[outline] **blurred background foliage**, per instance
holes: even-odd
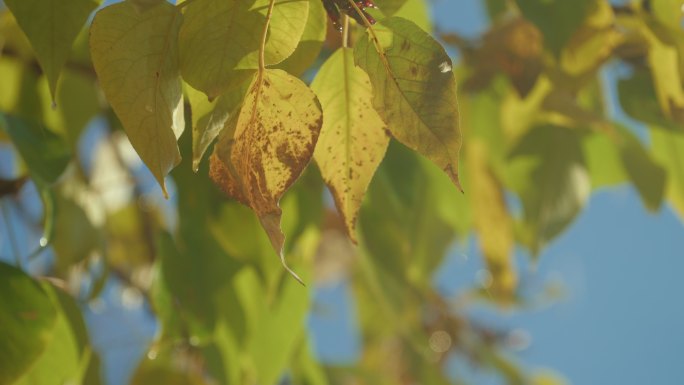
[[[303,288],[283,270],[257,220],[247,208],[225,199],[209,181],[205,163],[193,173],[188,133],[179,140],[185,161],[169,177],[170,200],[164,200],[154,180],[135,154],[97,86],[88,51],[85,25],[76,39],[56,89],[56,105],[52,104],[49,82],[19,20],[3,6],[0,15],[0,192],[2,213],[0,243],[0,384],[266,384],[466,384],[468,380],[449,370],[455,358],[494,374],[506,384],[555,385],[565,381],[551,371],[521,367],[508,347],[516,335],[471,321],[461,309],[471,303],[484,303],[505,311],[524,310],[562,295],[556,287],[545,287],[532,294],[523,290],[513,251],[525,249],[534,263],[540,252],[573,223],[595,191],[612,186],[632,184],[648,211],[658,211],[666,204],[684,218],[684,37],[681,0],[610,2],[606,0],[482,0],[490,22],[482,36],[466,37],[432,24],[428,0],[377,0],[377,19],[393,14],[409,18],[441,39],[458,63],[459,100],[464,136],[461,171],[465,195],[458,193],[447,178],[428,161],[393,142],[370,187],[360,218],[360,246],[352,247],[315,166],[311,166],[282,201],[287,258],[309,285]],[[313,5],[301,47],[282,67],[310,81],[317,68],[341,43],[339,34],[325,25],[323,7]],[[477,284],[454,298],[437,290],[433,280],[454,246],[474,242],[486,268],[479,271]],[[349,359],[327,360],[316,354],[307,318],[327,315],[349,319],[360,346]],[[342,282],[350,293],[346,316],[316,303],[316,290]],[[617,100],[611,100],[604,78],[607,66],[617,66],[626,74],[617,81]],[[615,121],[613,110],[617,103],[633,124]],[[108,351],[119,345],[131,347],[115,356]]]

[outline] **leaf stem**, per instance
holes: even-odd
[[[349,44],[349,16],[345,14],[343,16],[343,20],[342,41],[342,45],[344,48],[348,48]]]
[[[261,77],[265,69],[265,49],[267,37],[273,10],[275,2],[275,0],[270,0],[269,6],[266,17],[266,21],[264,27],[259,52],[259,76]]]
[[[371,24],[357,4],[352,0],[348,0],[349,2],[363,21],[365,26],[368,30],[375,46],[376,50],[380,56],[383,63],[389,73],[394,77],[392,73],[391,68],[384,53],[384,50],[380,44],[379,40]]]

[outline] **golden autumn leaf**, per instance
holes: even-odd
[[[91,26],[90,41],[92,60],[102,88],[109,102],[120,120],[134,148],[155,177],[166,194],[164,176],[181,161],[177,140],[184,129],[183,97],[178,62],[177,39],[182,17],[176,7],[164,2],[141,13],[132,2],[123,2],[108,6],[97,13]]]
[[[311,86],[319,97],[325,117],[318,142],[313,156],[321,171],[322,176],[331,191],[337,207],[344,219],[346,230],[350,238],[356,243],[355,227],[357,215],[367,188],[378,166],[383,158],[389,142],[389,137],[384,123],[371,105],[372,93],[370,81],[367,74],[353,64],[353,51],[348,48],[340,48],[323,64]]]
[[[382,20],[382,24],[368,29],[368,37],[359,39],[354,51],[355,61],[370,77],[374,92],[373,105],[385,122],[393,136],[408,147],[422,154],[439,166],[451,179],[456,186],[461,189],[458,174],[458,158],[462,140],[459,119],[456,91],[456,83],[450,58],[438,42],[411,21],[397,17],[392,17]]]
[[[268,235],[274,248],[279,254],[285,266],[283,248],[285,238],[280,228],[281,210],[278,204],[282,196],[300,175],[311,159],[322,124],[322,114],[320,104],[315,94],[300,80],[281,70],[268,69],[256,75],[248,91],[237,119],[232,121],[235,128],[226,127],[221,133],[210,160],[210,177],[230,196],[248,206],[255,212]]]

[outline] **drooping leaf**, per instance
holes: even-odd
[[[168,172],[180,162],[180,154],[176,141],[184,129],[183,97],[178,62],[177,39],[182,17],[175,6],[165,2],[140,13],[131,2],[124,2],[108,6],[97,13],[91,27],[90,44],[93,63],[106,96],[123,125],[132,145],[155,177],[166,194],[164,178]]]
[[[402,18],[392,17],[383,21],[381,25],[373,28],[379,47],[374,46],[375,41],[370,29],[367,37],[360,38],[354,50],[355,62],[369,75],[374,92],[373,105],[385,122],[393,136],[410,148],[422,154],[439,166],[460,190],[460,183],[458,177],[458,159],[461,142],[461,135],[456,94],[456,83],[450,59],[442,47],[433,38],[411,22]]]
[[[193,169],[197,172],[200,163],[205,152],[227,123],[228,121],[238,110],[250,83],[248,80],[243,82],[226,91],[216,99],[209,101],[206,95],[189,87],[187,91],[188,98],[192,108],[192,137]]]
[[[232,85],[251,75],[248,70],[257,69],[260,43],[265,24],[269,0],[199,0],[188,4],[184,9],[184,21],[179,35],[180,57],[180,64],[183,77],[190,85],[213,98]],[[265,65],[271,65],[280,63],[294,52],[301,38],[306,25],[309,11],[309,0],[277,0],[274,6],[264,53]]]
[[[99,238],[100,233],[94,226],[81,205],[74,199],[76,198],[63,193],[61,194],[56,194],[55,205],[56,211],[54,228],[54,232],[51,245],[55,253],[56,257],[55,269],[66,277],[69,268],[78,263],[86,259],[100,244]]]
[[[613,186],[626,181],[627,177],[621,157],[619,149],[609,137],[600,133],[596,133],[588,136],[583,139],[582,144],[588,171],[590,175],[592,189]]]
[[[0,112],[0,126],[9,135],[32,175],[40,182],[50,184],[55,182],[65,169],[71,159],[69,147],[60,137],[43,126],[32,121],[12,116],[5,115]]]
[[[0,318],[0,375],[0,384],[11,384],[23,374],[41,355],[52,338],[57,312],[50,298],[40,284],[32,279],[19,269],[0,261]]]
[[[679,63],[681,59],[680,54],[676,47],[664,43],[649,31],[644,33],[650,44],[648,55],[648,62],[658,102],[663,113],[666,117],[677,122],[680,128],[684,125],[684,85]]]
[[[58,311],[52,338],[41,356],[31,368],[16,384],[21,385],[39,385],[66,384],[71,383],[82,384],[87,375],[93,385],[99,384],[101,380],[98,372],[91,372],[91,365],[98,363],[93,358],[94,354],[88,344],[88,334],[79,308],[71,296],[49,284],[42,284]]]
[[[470,171],[470,181],[472,189],[469,194],[472,202],[474,226],[478,236],[479,244],[485,259],[487,267],[493,278],[490,293],[498,300],[505,303],[513,299],[517,286],[517,276],[513,261],[513,251],[514,243],[513,224],[504,199],[504,192],[501,184],[493,173],[488,162],[489,156],[487,147],[483,141],[476,139],[469,141],[467,152],[467,165]]]
[[[569,129],[552,125],[535,126],[517,145],[510,154],[510,166],[506,184],[518,194],[523,205],[522,231],[518,234],[521,242],[527,246],[535,255],[551,240],[567,227],[577,215],[586,202],[590,191],[590,181],[582,152],[579,136]]]
[[[314,62],[318,56],[320,52],[326,37],[327,26],[326,21],[327,19],[325,10],[321,1],[309,1],[309,13],[306,21],[306,25],[301,37],[301,40],[295,51],[286,59],[282,62],[278,64],[276,68],[282,69],[291,74],[298,76],[305,72]]]
[[[625,112],[633,118],[648,124],[652,125],[656,128],[664,128],[684,132],[684,125],[678,123],[670,117],[666,116],[661,109],[651,74],[647,71],[643,70],[635,70],[630,78],[622,79],[618,80],[618,92],[620,104]]]
[[[312,157],[314,148],[322,123],[321,107],[315,95],[303,82],[281,70],[265,70],[263,74],[256,76],[249,89],[233,130],[224,128],[212,155],[210,173],[213,180],[230,196],[251,208],[257,214],[275,249],[283,259],[284,236],[280,229],[281,210],[278,204],[281,197],[300,175]]]
[[[13,14],[30,41],[42,68],[48,79],[50,91],[54,101],[56,95],[56,89],[59,75],[66,62],[75,39],[92,11],[96,9],[101,0],[8,0],[4,2]]]
[[[320,100],[325,118],[315,150],[314,157],[321,171],[323,178],[331,191],[337,207],[344,219],[347,232],[351,239],[356,243],[356,217],[367,188],[386,151],[389,141],[385,125],[372,106],[372,88],[367,74],[353,64],[353,51],[348,48],[340,48],[321,67],[311,86]]]
[[[556,55],[559,55],[563,48],[571,37],[580,26],[599,0],[578,0],[569,2],[564,0],[515,0],[524,17],[537,26],[541,31],[544,38],[544,43],[547,48]]]
[[[656,129],[651,129],[651,136],[652,143],[651,152],[652,156],[667,170],[666,189],[665,193],[668,199],[680,217],[684,222],[684,135],[678,133],[665,131]]]

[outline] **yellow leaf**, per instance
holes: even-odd
[[[348,48],[340,48],[323,64],[311,86],[320,99],[325,117],[314,155],[324,180],[332,192],[337,208],[343,217],[348,235],[356,243],[355,227],[357,215],[367,188],[386,151],[389,141],[385,125],[371,105],[372,91],[368,75],[353,64],[353,51]]]
[[[50,91],[54,101],[57,83],[61,70],[66,62],[74,41],[92,11],[96,9],[101,1],[95,0],[5,0],[6,5],[14,15],[18,23],[30,41],[39,62],[48,79]]]
[[[512,300],[517,286],[517,278],[512,259],[513,248],[515,243],[512,222],[505,203],[502,187],[494,175],[488,163],[488,157],[487,148],[483,141],[473,138],[468,142],[467,157],[467,165],[471,176],[470,181],[472,190],[470,196],[474,213],[474,225],[479,238],[479,243],[486,262],[493,279],[489,290],[496,299],[504,301]]]
[[[184,128],[183,97],[178,62],[177,39],[182,17],[174,5],[164,2],[142,13],[138,12],[132,3],[124,2],[106,7],[98,12],[91,27],[90,44],[93,63],[106,97],[122,123],[132,145],[158,181],[165,193],[164,176],[181,161],[177,140]]]
[[[269,0],[196,0],[184,7],[184,21],[180,33],[180,64],[184,79],[195,88],[204,92],[213,99],[236,82],[252,75],[248,70],[258,68],[258,59],[262,32],[266,24],[266,16]],[[309,0],[276,0],[269,28],[269,34],[264,49],[265,65],[271,65],[280,63],[294,52],[301,38],[306,25],[309,8]]]
[[[300,175],[311,159],[322,124],[322,114],[320,105],[314,93],[300,80],[281,70],[265,70],[254,78],[235,123],[235,131],[227,127],[222,131],[210,160],[210,174],[212,179],[230,196],[251,208],[256,213],[286,268],[283,251],[284,237],[280,228],[281,210],[278,204],[282,196]]]
[[[369,30],[369,38],[360,38],[355,48],[355,61],[369,76],[374,89],[373,105],[385,122],[393,136],[410,148],[422,154],[439,166],[460,190],[458,174],[458,158],[461,145],[461,135],[456,93],[456,83],[450,59],[439,43],[412,22],[398,17],[391,17]]]

